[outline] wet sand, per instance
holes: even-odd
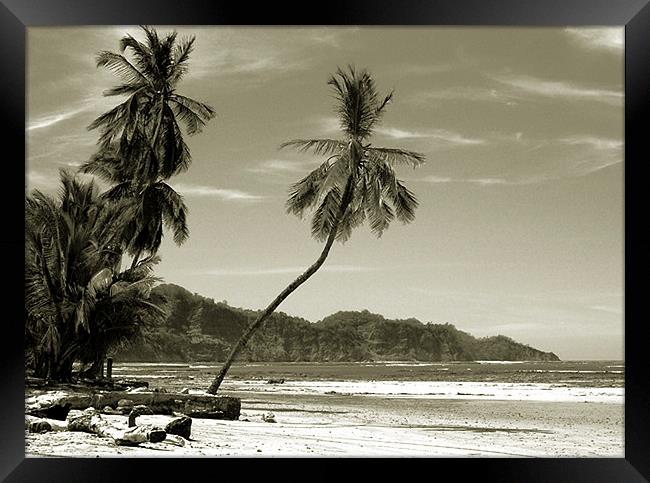
[[[624,457],[624,407],[622,403],[455,399],[388,398],[359,395],[325,394],[289,394],[230,390],[223,394],[242,398],[242,409],[239,421],[193,419],[191,439],[182,448],[165,443],[144,444],[139,447],[117,447],[110,440],[86,433],[54,432],[39,434],[26,433],[26,456],[118,457],[231,456],[289,457],[298,456],[357,456],[506,457]],[[139,416],[138,424],[149,423],[164,426],[171,416]],[[117,425],[127,425],[127,416],[102,416]],[[274,414],[276,423],[264,422],[261,415],[270,412]]]

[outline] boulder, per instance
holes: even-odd
[[[117,410],[124,414],[130,413],[134,406],[134,404],[133,400],[129,399],[120,399],[117,404]]]
[[[189,440],[191,431],[192,418],[185,416],[184,416],[171,420],[165,427],[166,432],[173,435],[177,435]]]
[[[52,426],[47,421],[43,421],[42,420],[38,421],[34,421],[30,423],[29,424],[28,429],[30,433],[41,433],[48,432],[52,430]]]
[[[58,420],[65,421],[71,408],[71,403],[67,402],[63,403],[57,402],[48,406],[37,407],[30,409],[26,409],[26,414],[32,415],[41,418],[54,419]]]

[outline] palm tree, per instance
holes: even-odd
[[[26,337],[27,355],[37,375],[54,380],[70,380],[72,365],[76,360],[87,361],[90,348],[100,348],[93,356],[101,359],[108,349],[124,339],[124,335],[138,332],[144,320],[161,318],[161,310],[148,302],[148,293],[145,289],[155,282],[145,267],[120,273],[115,268],[120,258],[125,221],[133,217],[132,205],[124,202],[110,203],[100,198],[95,183],[82,183],[67,171],[61,171],[62,188],[59,198],[55,199],[37,190],[26,198],[26,258],[25,287]],[[148,260],[147,267],[157,260]],[[127,286],[119,283],[129,281]]]
[[[120,54],[104,50],[97,55],[97,66],[110,69],[122,78],[123,83],[104,92],[105,96],[128,95],[127,99],[95,120],[87,129],[100,129],[99,146],[105,149],[117,144],[123,160],[128,165],[124,169],[131,179],[146,180],[159,177],[166,179],[188,168],[191,162],[190,152],[184,141],[178,120],[184,124],[189,135],[199,133],[207,122],[215,116],[215,110],[208,105],[177,93],[175,88],[188,70],[188,64],[195,40],[194,36],[177,41],[177,33],[173,32],[161,39],[154,28],[142,26],[147,41],[143,44],[129,34],[120,40]],[[131,60],[125,55],[128,51],[131,55]]]
[[[375,127],[380,121],[388,104],[392,98],[392,92],[382,98],[378,93],[371,75],[365,70],[358,72],[350,66],[346,72],[340,69],[327,82],[333,88],[337,101],[336,109],[344,139],[303,139],[286,142],[281,147],[290,147],[328,157],[320,166],[292,186],[286,206],[288,212],[302,217],[308,210],[314,210],[311,227],[312,236],[325,244],[319,257],[310,267],[284,289],[256,319],[252,322],[232,349],[220,372],[209,387],[208,392],[215,395],[234,360],[247,343],[254,332],[292,292],[305,282],[323,265],[335,240],[346,241],[351,235],[352,230],[367,220],[372,231],[379,237],[395,218],[405,223],[413,221],[418,203],[414,195],[395,175],[394,165],[404,164],[416,167],[424,162],[424,156],[418,153],[396,148],[373,147],[369,141]]]
[[[156,253],[161,243],[163,222],[173,230],[175,242],[180,245],[187,239],[188,231],[186,223],[187,211],[180,195],[163,181],[187,169],[191,162],[190,151],[183,138],[179,123],[184,124],[187,134],[193,135],[201,131],[207,122],[215,116],[215,110],[208,105],[177,93],[177,85],[187,71],[189,58],[194,46],[195,36],[177,41],[177,33],[173,32],[160,39],[155,29],[143,25],[147,43],[143,43],[128,34],[120,40],[120,53],[104,51],[97,56],[97,66],[109,68],[122,78],[123,83],[105,92],[106,96],[129,95],[125,101],[96,119],[88,128],[100,130],[99,153],[81,168],[82,172],[104,175],[104,179],[116,185],[106,195],[111,199],[131,198],[137,201],[138,214],[131,224],[131,239],[127,250],[133,257],[134,268],[143,252]]]
[[[124,200],[131,202],[135,209],[134,217],[127,221],[124,241],[125,251],[134,255],[131,268],[135,268],[142,253],[147,252],[152,256],[156,254],[162,242],[163,230],[163,224],[172,231],[174,240],[179,246],[189,237],[189,229],[187,225],[187,208],[181,195],[161,179],[141,184],[135,184],[123,170],[124,164],[116,150],[105,149],[93,156],[91,160],[81,166],[80,171],[96,175],[113,186],[102,194],[103,198],[116,202]]]

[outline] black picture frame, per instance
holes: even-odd
[[[250,469],[267,472],[268,465],[284,464],[287,477],[308,478],[312,473],[302,474],[284,460],[251,460],[251,465],[241,465],[242,460],[212,459],[91,459],[55,459],[25,458],[24,433],[24,361],[21,302],[25,299],[22,282],[24,274],[24,191],[18,180],[25,155],[25,77],[26,27],[62,25],[364,25],[625,26],[625,374],[625,458],[447,459],[421,459],[404,462],[391,460],[317,459],[301,461],[323,469],[323,477],[346,475],[349,463],[363,464],[363,476],[369,479],[371,470],[379,474],[390,467],[406,470],[403,476],[463,479],[472,474],[477,481],[524,482],[646,482],[650,477],[650,396],[643,326],[645,302],[643,276],[648,272],[648,240],[644,232],[648,163],[643,120],[648,118],[650,91],[650,7],[647,0],[400,0],[364,0],[290,4],[187,0],[114,0],[109,2],[93,0],[2,0],[0,7],[0,85],[2,89],[0,116],[3,120],[2,141],[6,177],[2,193],[5,218],[0,235],[3,258],[4,300],[1,383],[3,388],[0,421],[0,477],[8,482],[37,481],[169,481],[175,470],[190,478],[225,478],[228,470],[239,469],[235,477],[250,478]]]

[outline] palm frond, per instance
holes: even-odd
[[[108,89],[103,92],[103,96],[113,96],[133,94],[137,94],[148,88],[149,86],[143,82],[139,82],[135,83],[127,83],[118,85]]]
[[[336,222],[340,210],[341,200],[341,191],[336,187],[332,187],[325,195],[320,205],[314,214],[312,221],[312,236],[319,241],[324,241],[328,237]]]
[[[148,60],[151,56],[151,50],[144,44],[138,41],[133,37],[128,34],[120,40],[120,51],[125,52],[128,48],[135,59],[138,66],[142,71],[148,66]]]
[[[169,81],[172,86],[176,84],[184,75],[188,69],[188,63],[189,57],[192,51],[195,40],[195,36],[190,36],[192,37],[181,39],[179,42],[173,49],[173,60],[174,64],[171,71]]]
[[[415,218],[415,211],[419,203],[415,195],[407,187],[403,185],[401,181],[397,180],[396,182],[395,191],[391,193],[391,200],[394,207],[396,216],[401,222],[406,223],[412,222]]]
[[[163,182],[158,182],[156,186],[160,202],[160,206],[162,210],[163,220],[166,226],[173,231],[174,236],[174,240],[177,245],[181,245],[189,236],[189,228],[186,221],[187,213],[187,208],[181,195],[174,190],[170,186]]]
[[[117,74],[129,84],[150,84],[146,76],[134,66],[122,55],[107,51],[102,51],[97,55],[96,62],[97,67],[105,67]]]
[[[302,218],[305,211],[311,208],[316,204],[321,192],[320,187],[327,174],[329,167],[329,163],[325,162],[319,166],[298,182],[291,185],[288,198],[285,206],[288,213],[294,214]]]
[[[372,180],[368,187],[368,201],[365,205],[366,215],[369,221],[371,231],[379,237],[380,237],[388,227],[395,216],[393,210],[384,198],[382,191],[382,186],[378,180]]]
[[[212,107],[208,105],[174,93],[170,98],[175,113],[178,117],[180,121],[186,125],[188,134],[192,135],[200,132],[207,122],[214,117],[216,113]]]
[[[311,150],[317,155],[325,155],[338,154],[345,148],[346,144],[339,140],[327,139],[297,139],[280,144],[280,149],[288,147],[294,148],[301,152],[305,152]]]
[[[391,165],[403,164],[410,165],[415,168],[425,163],[425,155],[415,152],[398,148],[368,147],[366,151],[368,158],[375,162],[387,163]]]

